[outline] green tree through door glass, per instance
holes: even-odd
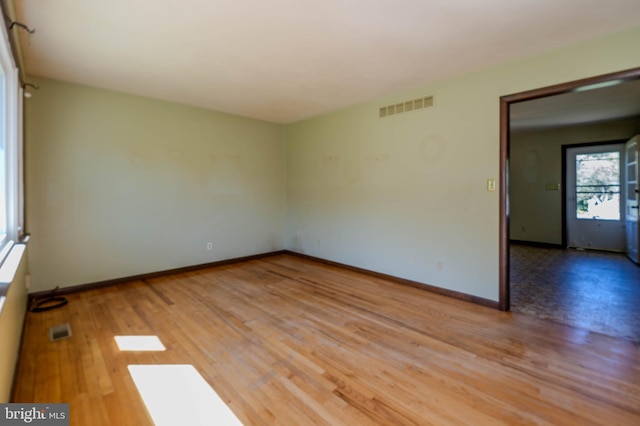
[[[620,152],[602,152],[598,153],[582,154],[576,155],[576,218],[584,219],[620,220]]]

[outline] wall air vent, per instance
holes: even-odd
[[[409,112],[413,110],[414,108],[414,101],[408,101],[406,102],[405,103],[405,109],[404,107],[405,112]]]
[[[434,106],[434,96],[428,96],[396,104],[383,107],[379,108],[379,117],[382,118],[387,117],[393,115],[429,108]]]

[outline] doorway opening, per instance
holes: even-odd
[[[622,84],[640,79],[640,68],[634,69],[571,82],[501,97],[500,102],[500,223],[499,248],[500,258],[499,268],[500,283],[499,308],[508,312],[511,308],[510,256],[511,252],[510,245],[511,238],[510,223],[511,218],[509,193],[510,189],[509,176],[511,127],[511,109],[519,103],[600,87],[607,85]],[[548,182],[544,188],[548,191],[566,191],[566,183],[556,182]],[[601,202],[608,200],[608,206],[610,207],[615,197],[613,193],[601,197]],[[558,241],[557,248],[568,247],[563,236],[563,241]],[[565,219],[559,218],[557,226],[561,227]],[[587,199],[586,210],[586,215],[589,211],[588,199]],[[530,161],[536,161],[535,155],[531,155]],[[570,303],[570,301],[561,301],[561,303]],[[583,161],[588,157],[581,157]],[[565,235],[564,230],[560,235]],[[583,198],[590,194],[584,194]],[[595,205],[596,201],[590,202]],[[584,204],[583,199],[580,204]]]

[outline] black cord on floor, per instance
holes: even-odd
[[[65,297],[59,296],[55,296],[55,292],[57,291],[59,287],[55,287],[48,296],[40,300],[34,300],[29,310],[32,312],[42,312],[47,311],[61,307],[67,305],[68,301]]]

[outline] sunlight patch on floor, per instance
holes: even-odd
[[[155,424],[161,426],[188,425],[192,426],[203,425],[222,425],[226,426],[243,425],[195,368],[191,365],[129,365],[128,369]]]
[[[122,351],[165,351],[166,349],[158,337],[154,335],[148,336],[141,336],[129,335],[127,336],[116,336],[114,337],[119,350]]]

